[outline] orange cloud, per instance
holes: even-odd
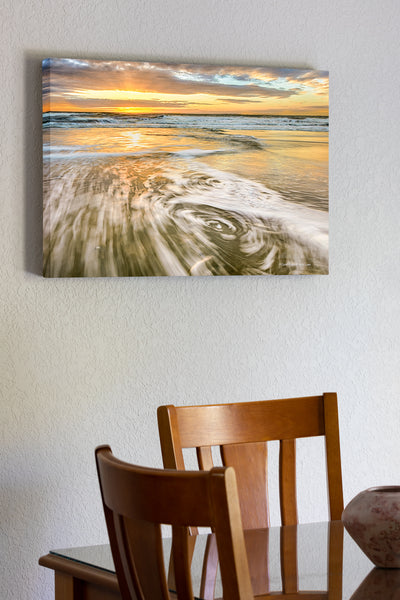
[[[323,71],[259,67],[226,66],[112,61],[96,61],[69,59],[50,59],[43,64],[43,110],[108,111],[139,111],[143,109],[156,112],[242,112],[257,113],[280,112],[284,114],[312,111],[318,105],[323,115],[328,113],[328,73]]]

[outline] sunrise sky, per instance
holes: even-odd
[[[43,63],[43,111],[143,113],[255,114],[328,115],[329,72],[297,69],[258,67],[202,65],[63,59],[46,59]]]

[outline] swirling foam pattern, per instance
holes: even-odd
[[[328,273],[328,232],[326,212],[296,205],[283,199],[279,194],[262,185],[226,171],[221,171],[196,161],[164,153],[157,156],[106,157],[75,160],[44,161],[44,275],[54,277],[94,276],[224,275],[275,275]]]

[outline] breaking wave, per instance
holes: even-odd
[[[112,113],[56,112],[48,112],[43,114],[43,128],[58,128],[69,129],[73,128],[114,127],[140,128],[144,127],[165,128],[198,128],[218,131],[223,129],[236,130],[287,130],[310,131],[329,131],[329,120],[328,116],[244,115],[181,115],[177,114],[139,115]]]

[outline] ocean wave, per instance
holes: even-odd
[[[44,271],[47,276],[147,276],[170,275],[267,275],[328,273],[328,226],[326,213],[298,206],[284,200],[281,195],[260,184],[227,172],[223,172],[200,163],[190,163],[178,158],[165,157],[161,160],[154,157],[143,159],[138,157],[115,161],[112,157],[102,161],[45,163],[44,244]]]
[[[194,139],[198,141],[206,142],[219,143],[217,144],[226,143],[233,147],[240,147],[240,149],[244,149],[261,150],[265,148],[265,143],[257,137],[249,135],[233,133],[228,133],[223,130],[207,130],[201,129],[194,132],[190,130],[181,133],[180,136],[183,139]]]
[[[156,150],[158,149],[151,150],[147,149],[138,151],[123,151],[123,152],[91,150],[84,146],[53,146],[48,146],[43,148],[43,156],[44,160],[48,159],[55,160],[76,159],[80,160],[85,159],[95,159],[102,160],[106,158],[166,158],[173,157],[190,159],[195,158],[199,158],[210,155],[219,154],[231,154],[237,151],[229,148],[201,149],[193,148],[174,151]]]
[[[142,115],[95,113],[48,112],[43,114],[43,128],[60,128],[64,129],[101,127],[108,128],[112,127],[125,128],[166,128],[189,129],[204,129],[217,132],[227,130],[290,130],[324,132],[329,130],[329,117],[314,116],[230,115]]]
[[[179,147],[184,146],[180,149],[171,150],[171,137],[161,135],[156,146],[149,148],[145,140],[141,143],[140,134],[135,134],[127,139],[127,132],[103,137],[103,141],[91,144],[73,143],[69,145],[61,143],[56,143],[54,139],[44,140],[43,145],[43,157],[55,160],[63,159],[102,158],[106,156],[114,157],[163,156],[181,156],[189,159],[216,154],[230,154],[239,152],[243,150],[261,150],[265,148],[265,143],[254,136],[237,134],[229,134],[225,132],[219,132],[196,130],[195,134],[187,131],[179,136]],[[190,140],[190,146],[184,143],[185,140]],[[196,144],[202,145],[207,147],[197,147]],[[129,150],[133,147],[140,149]]]

